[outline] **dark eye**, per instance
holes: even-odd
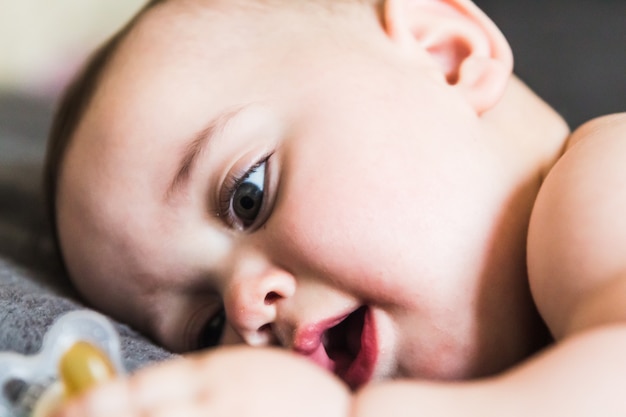
[[[233,215],[241,224],[244,228],[251,226],[257,218],[262,206],[264,196],[265,174],[266,162],[263,162],[250,171],[241,183],[235,190],[232,196],[231,203],[231,207]]]
[[[222,338],[226,322],[225,310],[222,308],[213,315],[206,324],[199,335],[198,344],[198,349],[203,349],[215,347],[219,344]]]

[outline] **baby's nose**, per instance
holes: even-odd
[[[276,344],[277,341],[273,327],[280,314],[281,306],[294,295],[296,288],[295,277],[287,271],[259,258],[252,258],[242,262],[234,271],[231,279],[224,293],[224,300],[227,316],[231,326],[244,340],[246,344],[253,346],[262,346]]]

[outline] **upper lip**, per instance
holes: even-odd
[[[369,381],[372,377],[377,360],[378,353],[376,335],[370,309],[364,305],[354,310],[319,322],[304,326],[296,331],[293,348],[296,352],[305,356],[324,368],[334,373],[345,381],[351,388],[355,389]]]

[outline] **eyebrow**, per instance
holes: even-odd
[[[167,201],[171,201],[174,196],[186,188],[193,173],[196,163],[203,151],[212,140],[217,136],[222,133],[227,124],[239,113],[243,110],[243,106],[223,111],[210,121],[208,125],[185,141],[186,145],[177,165],[176,173],[167,189],[165,196]]]

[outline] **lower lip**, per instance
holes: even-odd
[[[363,327],[361,335],[361,348],[356,358],[345,371],[338,375],[353,389],[357,389],[367,383],[372,379],[378,357],[378,350],[375,326],[371,311],[368,307],[365,312]]]

